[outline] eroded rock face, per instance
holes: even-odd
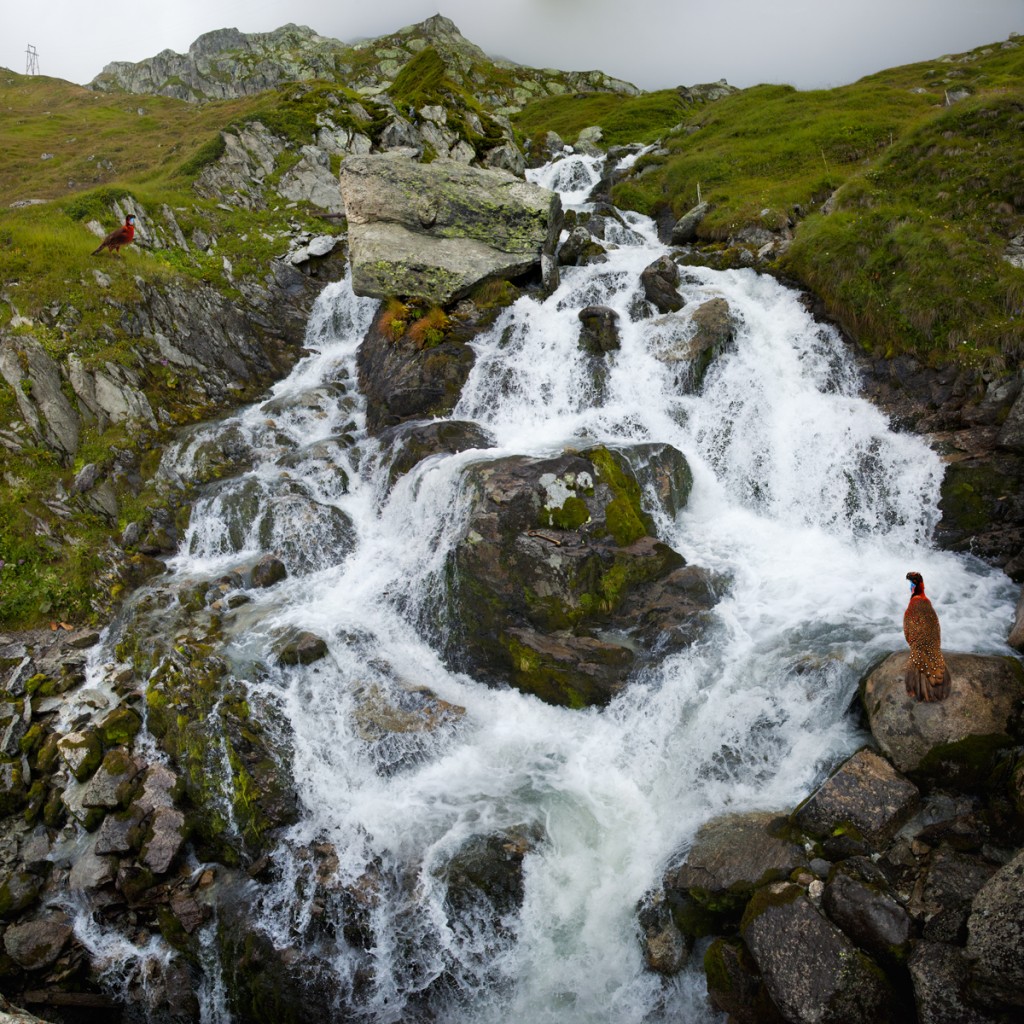
[[[642,507],[640,486],[630,463],[630,453],[600,447],[551,459],[513,457],[473,465],[466,471],[471,507],[464,534],[450,559],[448,609],[454,627],[448,657],[495,681],[504,681],[553,703],[575,706],[607,702],[623,685],[630,669],[655,642],[684,643],[680,635],[662,631],[666,618],[695,627],[715,601],[708,576],[654,537],[652,520]],[[607,639],[613,633],[623,641]]]
[[[563,218],[558,195],[501,171],[473,168],[451,160],[421,164],[400,153],[348,157],[341,167],[340,185],[349,222],[350,259],[355,293],[379,297],[398,296],[418,298],[443,306],[465,295],[481,280],[517,277],[541,263],[542,254],[552,258]]]
[[[906,696],[903,679],[908,654],[896,652],[871,673],[862,686],[862,698],[872,732],[883,752],[899,770],[917,779],[949,785],[968,785],[982,778],[990,768],[995,752],[1011,744],[1017,728],[1015,717],[1019,702],[1024,695],[1024,671],[1016,660],[1002,657],[949,653],[944,656],[952,678],[952,693],[947,700],[937,703],[916,702]]]

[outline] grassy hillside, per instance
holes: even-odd
[[[1017,365],[1024,341],[1021,311],[1024,272],[1001,259],[1011,238],[1024,231],[1024,47],[1013,41],[931,61],[887,70],[838,89],[800,92],[788,86],[758,86],[703,105],[653,104],[656,93],[636,99],[618,96],[542,100],[526,108],[515,121],[523,135],[534,135],[547,123],[568,140],[590,122],[606,128],[608,141],[620,142],[632,119],[643,142],[660,136],[662,145],[638,161],[634,173],[613,188],[617,204],[664,218],[677,218],[703,198],[712,208],[698,229],[699,242],[728,261],[730,244],[744,227],[793,234],[792,246],[774,267],[814,291],[866,349],[885,355],[910,352],[933,364],[955,362],[998,369]]]

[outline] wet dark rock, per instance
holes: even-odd
[[[1024,1005],[1024,851],[1020,851],[1008,864],[998,870],[981,888],[973,900],[967,926],[968,936],[965,953],[970,965],[971,995],[975,1002],[994,1010],[1019,1012]]]
[[[278,660],[283,664],[289,665],[304,664],[311,664],[325,657],[328,651],[326,642],[320,637],[308,631],[300,631],[293,637],[287,640],[278,648],[277,653]]]
[[[925,871],[918,878],[907,909],[920,924],[924,938],[934,941],[962,943],[966,936],[965,930],[973,899],[996,870],[995,866],[978,857],[942,847],[932,853]]]
[[[758,967],[774,1004],[790,1024],[879,1024],[897,1019],[889,985],[879,968],[809,901],[802,887],[790,883],[777,883],[759,891],[747,908],[741,926],[741,936]]]
[[[678,973],[686,963],[690,952],[689,944],[674,921],[671,908],[663,890],[647,894],[641,902],[637,914],[641,935],[641,944],[647,968],[658,973],[671,976]]]
[[[580,224],[571,229],[566,239],[559,248],[557,256],[559,265],[564,266],[581,266],[606,260],[606,249],[593,238],[589,230]]]
[[[357,355],[360,389],[367,399],[367,427],[374,435],[385,428],[407,420],[446,416],[454,407],[475,360],[473,349],[462,342],[447,340],[430,347],[419,347],[406,332],[394,338],[391,317],[386,304],[378,315],[359,348]]]
[[[641,283],[647,298],[661,313],[669,313],[679,311],[685,303],[677,290],[680,279],[679,268],[669,256],[663,256],[645,268],[641,275]]]
[[[794,870],[807,865],[803,847],[785,837],[787,818],[768,812],[749,812],[718,817],[701,826],[684,861],[666,872],[663,884],[669,904],[684,935],[692,939],[714,933],[722,927],[735,927],[754,890],[770,882],[788,878]]]
[[[265,588],[273,585],[288,577],[287,569],[279,557],[271,554],[265,554],[253,567],[250,574],[251,585],[256,588]]]
[[[115,880],[117,871],[117,861],[114,857],[96,854],[95,845],[92,844],[77,856],[72,866],[68,881],[68,887],[71,893],[81,896],[87,896],[91,892],[108,886]]]
[[[594,305],[580,310],[578,315],[581,325],[579,340],[579,347],[592,355],[599,356],[618,349],[620,345],[618,330],[618,312],[606,306]]]
[[[919,795],[917,788],[893,769],[887,761],[867,749],[858,752],[846,761],[793,815],[794,823],[808,834],[821,837],[827,836],[840,829],[852,829],[875,849],[881,849],[913,813],[918,803]]]
[[[704,964],[709,1000],[714,1008],[729,1015],[731,1024],[784,1024],[784,1019],[771,1001],[756,963],[741,940],[720,937],[714,940],[705,953]]]
[[[18,870],[10,873],[0,883],[0,918],[9,919],[17,917],[22,911],[35,903],[43,884],[43,879],[31,872]]]
[[[406,422],[383,430],[379,435],[382,448],[390,454],[389,480],[392,484],[423,460],[437,454],[451,454],[472,449],[486,449],[494,446],[494,438],[487,430],[470,421],[433,420]]]
[[[825,887],[822,904],[826,912],[836,925],[861,948],[882,962],[903,960],[908,952],[912,934],[910,917],[900,905],[883,891],[869,886],[845,873],[839,871]]]
[[[1024,695],[1024,670],[1014,658],[990,656],[944,652],[952,680],[952,693],[946,701],[929,703],[912,701],[906,697],[903,676],[908,655],[904,652],[891,655],[862,683],[861,696],[873,735],[882,751],[900,771],[921,782],[966,788],[983,780],[988,774],[998,751],[1014,743],[1017,708]]]
[[[499,918],[514,912],[521,904],[524,892],[523,859],[544,836],[538,827],[520,826],[489,835],[473,837],[464,844],[448,863],[443,873],[447,884],[447,906],[456,919],[465,920],[469,914],[483,906]]]
[[[131,784],[141,769],[141,764],[130,756],[126,748],[121,747],[110,750],[105,756],[100,766],[86,784],[82,794],[82,805],[87,808],[113,809],[126,804],[131,797]]]
[[[652,588],[683,566],[683,558],[653,537],[653,522],[643,508],[641,491],[627,454],[602,447],[549,459],[514,457],[472,464],[465,472],[471,509],[463,535],[450,559],[447,607],[454,627],[448,655],[457,664],[465,660],[488,679],[504,681],[548,701],[573,706],[607,702],[621,687],[637,656],[648,656],[647,644],[679,642],[679,633],[654,634],[663,624],[645,596],[662,602],[670,585],[656,593]],[[691,624],[710,604],[689,618]],[[685,593],[696,607],[692,588]]]

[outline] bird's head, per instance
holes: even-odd
[[[134,214],[128,214],[126,217],[126,224],[133,224],[136,218]]]
[[[907,580],[910,581],[911,589],[913,595],[923,595],[924,591],[923,576],[917,572],[908,572],[906,576]]]

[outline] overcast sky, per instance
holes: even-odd
[[[183,53],[197,36],[215,29],[233,26],[245,32],[267,31],[289,22],[307,25],[323,35],[349,42],[390,32],[439,12],[454,20],[464,35],[490,53],[528,65],[573,70],[599,69],[648,90],[725,79],[736,86],[785,82],[803,89],[836,86],[885,68],[1005,40],[1012,31],[1024,33],[1024,0],[496,0],[377,0],[369,3],[335,0],[0,0],[0,65],[25,72],[27,45],[36,46],[41,73],[85,84],[113,60],[138,61],[168,48]]]

